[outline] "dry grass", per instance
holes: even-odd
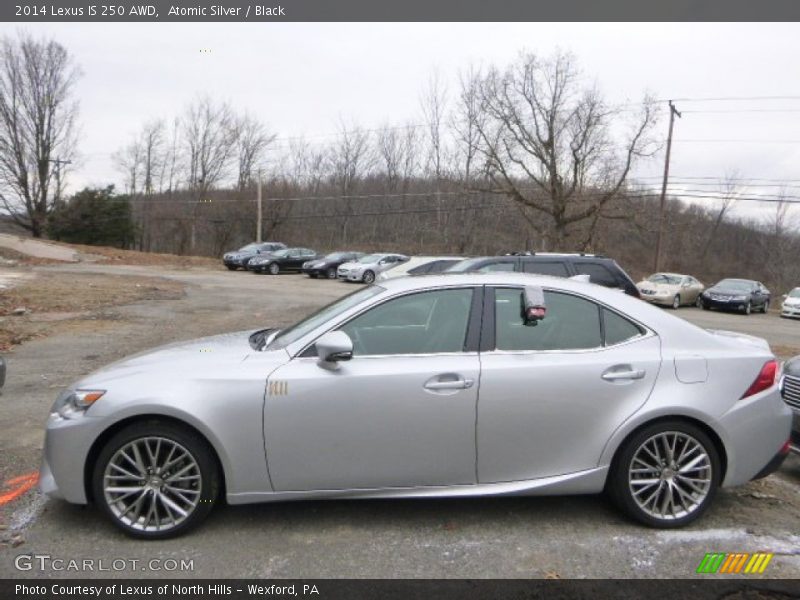
[[[182,296],[184,287],[179,283],[157,278],[101,275],[48,273],[37,277],[5,292],[0,297],[0,350],[6,350],[27,340],[43,335],[53,329],[49,323],[36,321],[35,317],[51,313],[74,313],[66,316],[66,321],[91,318],[92,313],[108,307],[123,305],[145,300],[175,299]],[[23,307],[29,312],[24,315],[13,315],[13,310]]]

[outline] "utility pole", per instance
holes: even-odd
[[[659,225],[655,252],[654,265],[654,272],[659,271],[660,267],[663,232],[664,230],[666,193],[668,183],[672,138],[673,134],[674,118],[676,114],[681,119],[681,113],[676,109],[671,100],[669,102],[670,116],[664,170],[660,200],[660,206]]]
[[[56,191],[54,200],[55,204],[59,204],[61,197],[61,165],[71,164],[71,160],[64,160],[56,158],[57,159],[49,159],[49,162],[55,164],[56,186]]]
[[[262,240],[262,192],[261,185],[262,187],[261,176],[261,171],[262,170],[258,169],[257,174],[257,229],[256,240],[259,244]]]

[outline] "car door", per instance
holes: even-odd
[[[478,479],[480,483],[526,480],[578,472],[596,467],[604,446],[614,431],[645,402],[654,385],[661,363],[659,337],[615,311],[581,296],[554,290],[545,290],[546,316],[535,326],[526,326],[521,317],[521,288],[487,288],[484,318],[484,333],[481,343],[481,383],[478,410]]]
[[[463,484],[475,484],[475,421],[480,365],[477,350],[482,295],[472,286],[424,291],[392,298],[358,315],[340,327],[353,341],[353,359],[337,363],[337,369],[324,368],[318,363],[313,345],[270,375],[264,413],[265,446],[271,481],[276,491],[340,490]]]

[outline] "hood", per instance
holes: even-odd
[[[348,261],[348,262],[343,263],[339,266],[342,268],[352,269],[355,268],[360,268],[367,265],[361,263],[352,261]]]
[[[724,286],[712,286],[705,291],[721,295],[732,296],[747,296],[751,293],[747,291],[743,291]]]
[[[670,284],[658,282],[653,282],[645,280],[640,282],[637,286],[640,290],[654,290],[657,292],[671,293],[680,290],[680,284]]]
[[[247,330],[168,344],[135,354],[101,368],[82,379],[75,387],[81,387],[85,385],[97,386],[122,378],[145,372],[156,374],[200,373],[240,363],[246,359],[254,351],[249,342],[249,338],[255,332]]]

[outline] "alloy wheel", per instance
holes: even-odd
[[[187,448],[173,440],[158,436],[148,436],[135,439],[120,447],[112,456],[104,469],[102,488],[107,505],[115,517],[124,525],[134,530],[144,532],[166,532],[178,526],[191,516],[200,503],[203,481],[198,461]]]
[[[269,266],[269,271],[271,275],[277,275],[279,272],[280,268],[278,264],[273,262]]]
[[[670,521],[684,518],[693,513],[702,506],[712,489],[713,477],[712,461],[708,451],[696,438],[684,432],[676,431],[664,431],[649,437],[635,451],[628,468],[628,484],[631,496],[640,510],[652,518],[661,521]]]
[[[672,308],[677,310],[680,306],[680,301],[681,303],[680,297],[679,295],[675,295],[673,299],[672,306]]]
[[[363,279],[364,283],[370,284],[374,282],[375,278],[375,276],[373,272],[369,270],[363,274]]]

